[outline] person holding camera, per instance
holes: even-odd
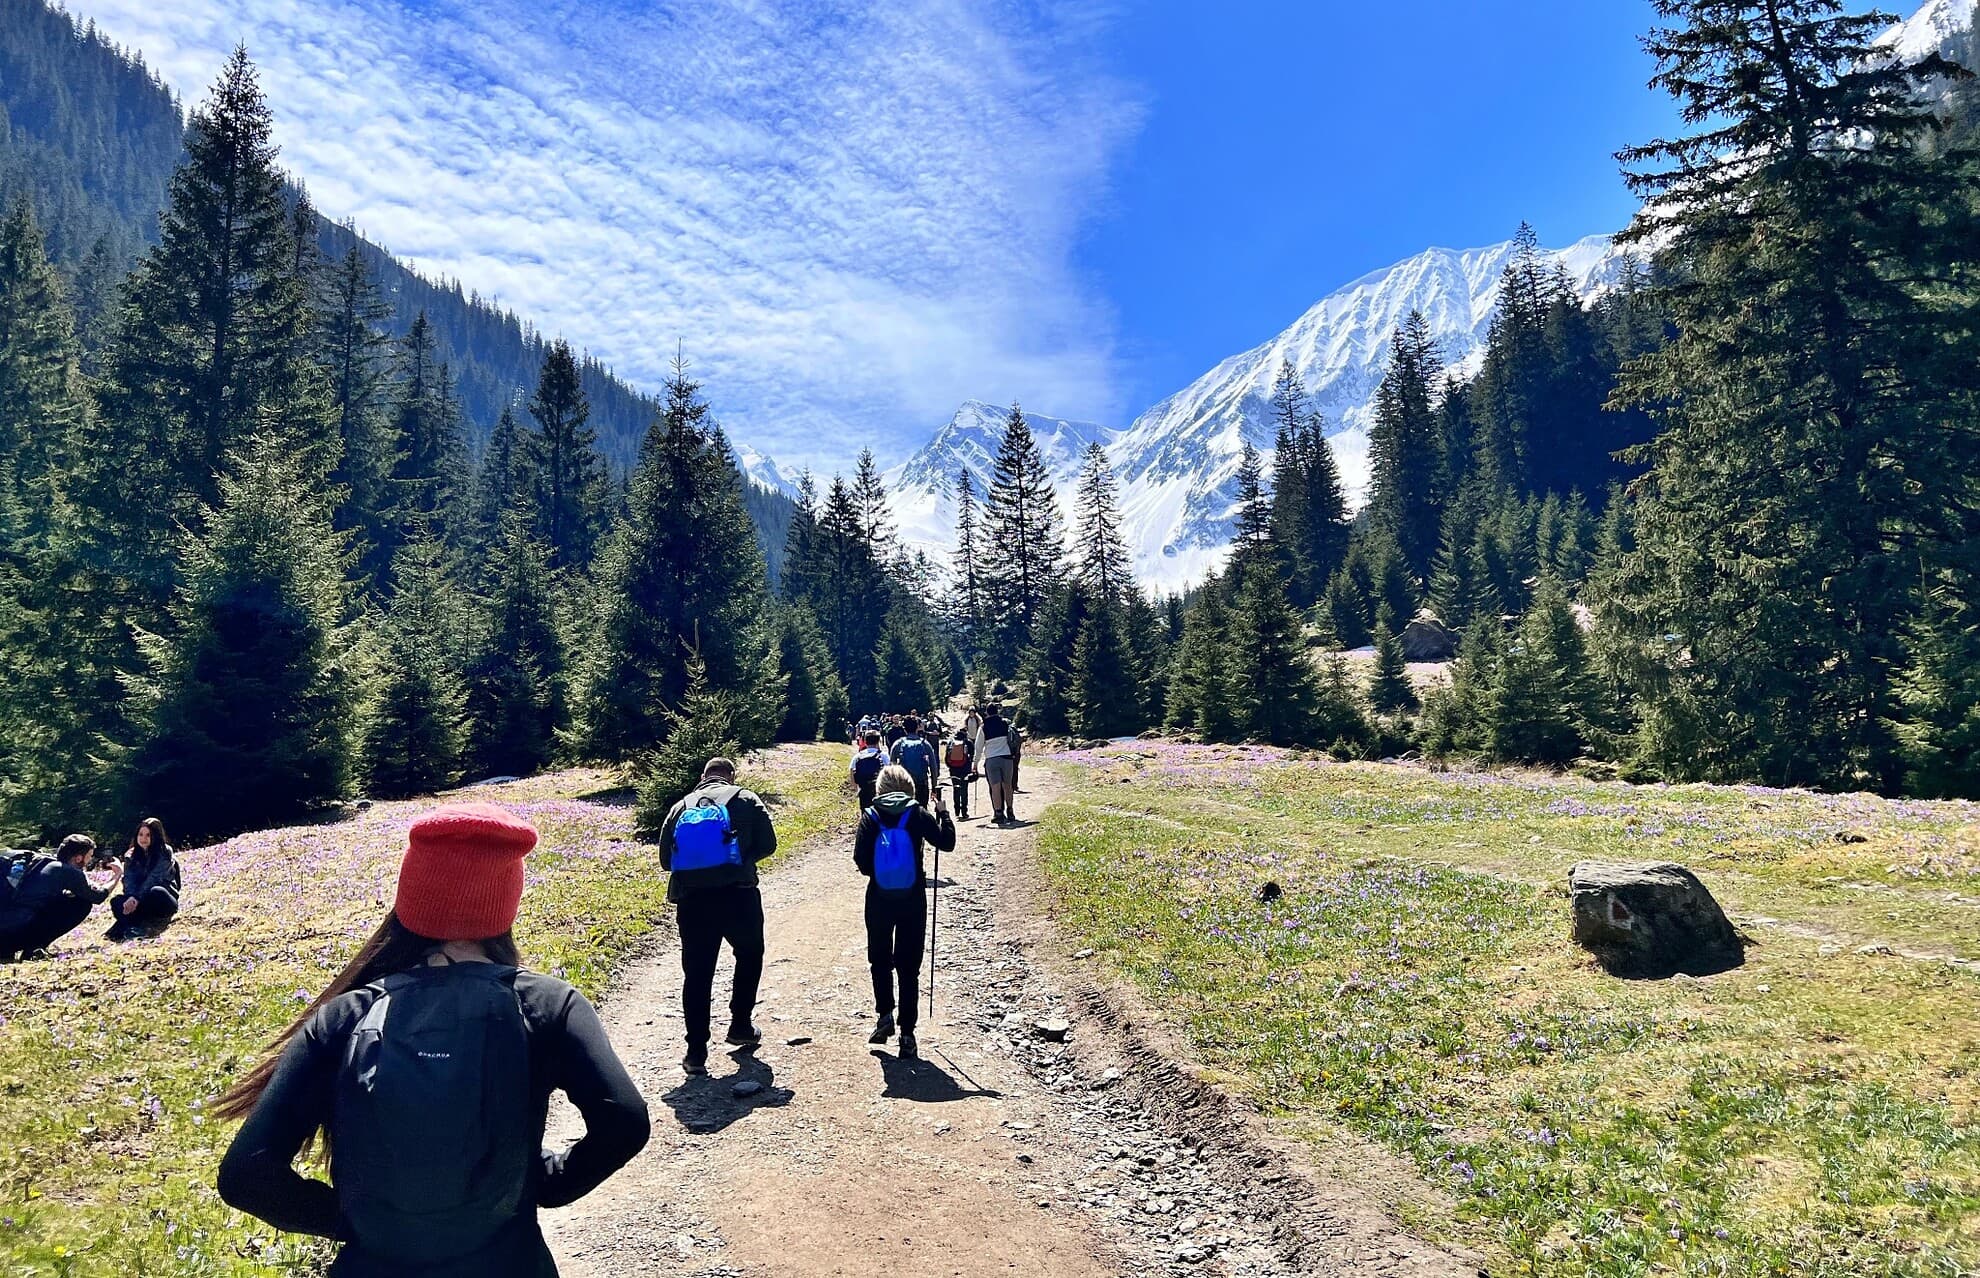
[[[47,957],[48,946],[81,925],[94,907],[109,898],[110,881],[100,886],[90,880],[87,870],[96,855],[96,844],[87,836],[73,833],[65,839],[54,856],[33,856],[21,868],[18,883],[14,883],[5,905],[0,907],[0,963],[11,963],[20,958]]]

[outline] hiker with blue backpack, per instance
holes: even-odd
[[[218,1117],[245,1119],[219,1167],[217,1188],[225,1202],[283,1231],[321,1236],[344,1244],[328,1271],[330,1278],[555,1278],[558,1270],[537,1223],[539,1208],[565,1206],[589,1193],[631,1159],[649,1139],[648,1110],[586,998],[562,980],[522,970],[512,928],[524,887],[524,858],[537,842],[536,830],[503,808],[477,803],[442,807],[412,823],[391,912],[337,977],[278,1038],[270,1054],[215,1102]],[[566,1149],[543,1148],[551,1092],[562,1091],[584,1119],[585,1135]],[[328,1162],[329,1182],[299,1173],[294,1161],[313,1145]]]
[[[889,761],[906,769],[913,780],[916,802],[924,806],[928,805],[936,769],[936,753],[934,748],[921,734],[922,725],[919,716],[910,714],[902,720],[903,736],[892,744],[889,751]]]
[[[920,968],[929,925],[929,880],[923,864],[924,847],[932,845],[938,854],[956,848],[956,828],[938,792],[933,812],[915,799],[913,778],[903,766],[891,765],[880,774],[876,799],[862,818],[855,837],[854,863],[869,880],[864,911],[877,1021],[868,1042],[884,1045],[899,1027],[899,1054],[904,1060],[916,1057]]]
[[[764,918],[756,865],[776,852],[777,838],[769,811],[759,796],[735,784],[735,765],[719,756],[706,764],[699,786],[673,806],[660,828],[660,861],[669,874],[668,899],[676,905],[684,977],[683,1002],[687,1050],[681,1066],[688,1076],[705,1075],[711,1024],[712,986],[722,944],[726,941],[734,952],[735,970],[726,1043],[737,1048],[754,1048],[762,1039],[752,1020],[764,959]]]

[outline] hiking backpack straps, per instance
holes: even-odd
[[[877,832],[874,849],[873,882],[880,890],[896,892],[911,890],[919,881],[919,861],[912,836],[907,827],[915,808],[903,808],[898,820],[892,825],[873,808],[867,814],[875,821]]]
[[[958,740],[949,742],[945,763],[953,771],[960,772],[968,768],[970,762],[969,747],[963,741]]]
[[[671,872],[678,873],[741,864],[739,841],[726,804],[718,803],[705,791],[696,791],[686,801],[674,827],[675,846],[671,862]]]
[[[369,987],[376,998],[351,1035],[335,1089],[330,1131],[333,1180],[341,1212],[357,1242],[372,1255],[409,1265],[436,1264],[473,1255],[529,1206],[532,1178],[540,1152],[540,1133],[535,1130],[528,1034],[515,987],[516,968],[483,963],[462,963],[395,974]]]
[[[904,738],[899,747],[900,762],[919,782],[925,784],[932,772],[933,752],[926,740],[918,736]]]

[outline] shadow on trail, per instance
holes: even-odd
[[[979,1098],[994,1099],[1002,1097],[1002,1092],[980,1087],[962,1068],[944,1054],[942,1058],[954,1075],[927,1058],[905,1059],[876,1049],[872,1054],[879,1063],[885,1080],[884,1097],[910,1100],[921,1103],[945,1103]]]
[[[748,1048],[728,1053],[737,1070],[726,1076],[709,1075],[689,1078],[661,1097],[685,1130],[697,1135],[718,1133],[759,1108],[778,1108],[788,1104],[794,1097],[792,1089],[776,1087],[774,1071]],[[750,1083],[758,1084],[761,1088],[744,1097],[736,1095],[735,1088]]]

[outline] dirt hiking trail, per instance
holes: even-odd
[[[975,813],[942,861],[935,1015],[921,1014],[921,1061],[901,1061],[895,1044],[868,1046],[873,1017],[861,911],[865,883],[851,863],[852,802],[843,831],[791,852],[763,882],[769,949],[756,1019],[765,1041],[755,1052],[711,1052],[709,1077],[683,1081],[678,952],[671,926],[619,977],[601,1009],[613,1040],[654,1109],[654,1139],[638,1159],[582,1203],[543,1217],[565,1278],[633,1278],[646,1275],[759,1278],[775,1275],[1052,1275],[1183,1274],[1262,1278],[1296,1274],[1475,1276],[1480,1265],[1407,1237],[1362,1189],[1315,1175],[1193,1072],[1123,990],[1099,987],[1094,965],[1072,958],[1039,909],[1033,825],[998,830],[984,821],[981,786]],[[1026,769],[1018,812],[1033,821],[1062,793],[1059,780],[1037,765]],[[726,954],[715,992],[717,1033],[724,1024],[730,977]],[[568,1135],[574,1118],[561,1110],[552,1125]]]

